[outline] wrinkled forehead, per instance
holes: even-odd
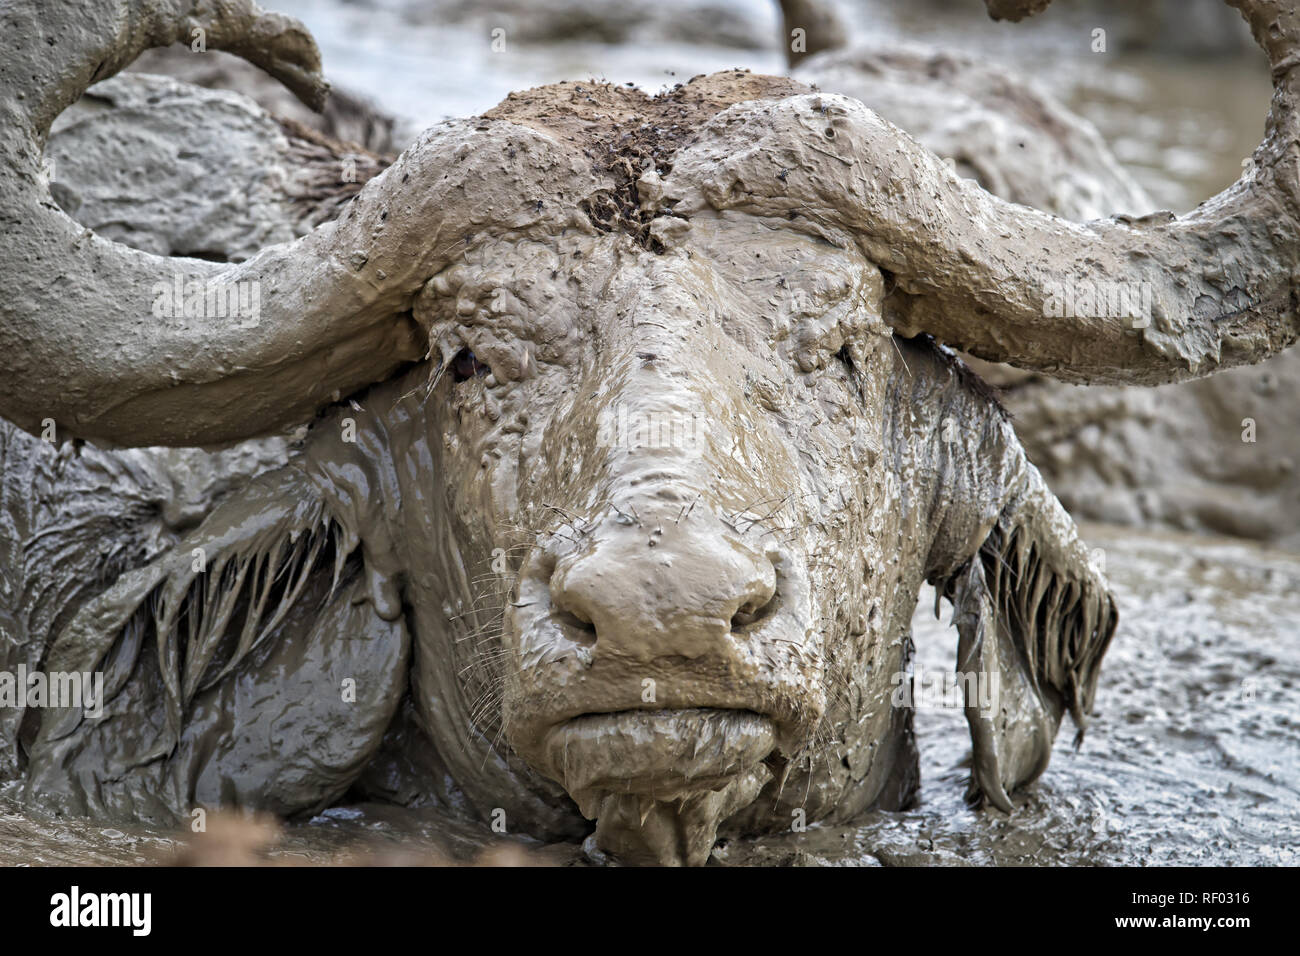
[[[666,229],[659,232],[670,237],[671,246],[653,273],[662,287],[701,298],[701,307],[717,327],[745,340],[756,336],[776,344],[802,331],[806,333],[809,322],[884,331],[881,309],[883,282],[880,271],[855,248],[841,248],[780,223],[736,212],[684,221],[676,238]],[[653,310],[657,296],[651,296],[642,306]]]
[[[622,233],[583,234],[575,232],[547,238],[486,238],[467,250],[460,262],[433,277],[417,299],[416,316],[438,333],[438,326],[485,327],[544,345],[571,337],[577,331],[594,344],[609,344],[631,329],[659,329],[687,338],[700,329],[720,330],[747,346],[809,337],[820,326],[888,334],[881,315],[883,281],[879,270],[854,247],[843,248],[776,222],[735,212],[686,220],[669,219],[655,232],[666,241],[654,252]]]

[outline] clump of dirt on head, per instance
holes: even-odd
[[[694,143],[699,131],[713,116],[735,103],[765,99],[779,99],[810,92],[811,87],[790,79],[735,70],[699,76],[652,97],[630,85],[620,86],[598,81],[578,82],[568,81],[510,94],[503,102],[484,114],[484,118],[505,120],[537,130],[579,148],[598,172],[612,176],[614,188],[594,194],[583,206],[594,225],[602,231],[624,230],[648,250],[662,251],[648,230],[651,220],[667,212],[650,204],[643,206],[637,182],[650,169],[660,176],[669,173],[676,150]]]

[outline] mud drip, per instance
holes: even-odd
[[[719,823],[737,809],[751,803],[772,776],[766,767],[758,767],[719,790],[691,794],[670,802],[633,794],[610,794],[601,804],[594,840],[583,844],[592,861],[642,865],[702,865],[707,862],[714,846]]]
[[[628,713],[581,718],[551,734],[552,763],[567,767],[565,786],[588,818],[597,820],[591,852],[624,864],[702,865],[708,858],[720,823],[740,807],[749,805],[771,778],[771,771],[760,763],[773,751],[775,739],[771,722],[753,713],[706,711]],[[629,778],[629,768],[640,768],[638,777]]]

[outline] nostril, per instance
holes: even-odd
[[[582,615],[553,606],[552,616],[569,638],[577,643],[594,644],[596,637],[596,629],[594,624]]]
[[[753,628],[774,614],[779,606],[779,599],[775,596],[760,605],[758,601],[748,601],[741,605],[731,619],[731,631],[743,633]]]
[[[587,601],[581,596],[582,586],[574,587],[574,569],[571,564],[561,568],[552,556],[546,567],[549,573],[550,618],[569,641],[590,647],[596,643],[596,628]]]
[[[453,358],[451,362],[454,381],[458,383],[474,377],[482,377],[490,372],[490,367],[479,361],[471,350],[463,347]]]

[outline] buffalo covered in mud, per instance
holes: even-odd
[[[594,836],[593,852],[626,862],[705,863],[720,833],[763,833],[910,805],[920,775],[910,704],[895,693],[912,657],[911,616],[925,581],[951,602],[973,751],[968,799],[1012,811],[1011,793],[1043,773],[1065,713],[1082,733],[1118,613],[1103,576],[1021,445],[1001,404],[952,349],[1075,382],[1159,384],[1265,359],[1294,341],[1297,244],[1291,56],[1300,25],[1281,3],[1237,2],[1277,67],[1269,133],[1243,180],[1192,213],[1074,222],[990,196],[856,100],[785,79],[731,71],[698,78],[655,97],[603,83],[561,83],[513,95],[484,115],[431,128],[390,165],[336,196],[297,183],[332,215],[238,262],[136,251],[81,227],[52,201],[41,158],[54,117],[141,52],[204,31],[208,42],[256,62],[313,106],[326,94],[313,41],[298,23],[238,1],[220,6],[152,0],[104,5],[69,1],[48,9],[15,1],[3,13],[18,48],[0,75],[0,100],[17,135],[2,143],[10,173],[0,194],[7,266],[0,316],[0,404],[5,501],[0,506],[0,668],[103,676],[94,700],[0,711],[0,771],[34,801],[92,817],[179,820],[198,806],[233,805],[290,814],[323,808],[355,791],[439,802],[545,840]],[[209,507],[179,510],[144,459],[108,446],[219,446],[306,423],[293,446]],[[1143,293],[1137,310],[1054,309],[1051,299],[1101,282]],[[320,164],[339,158],[329,141],[289,128],[282,148]],[[1037,5],[989,1],[994,13],[1016,17]]]

